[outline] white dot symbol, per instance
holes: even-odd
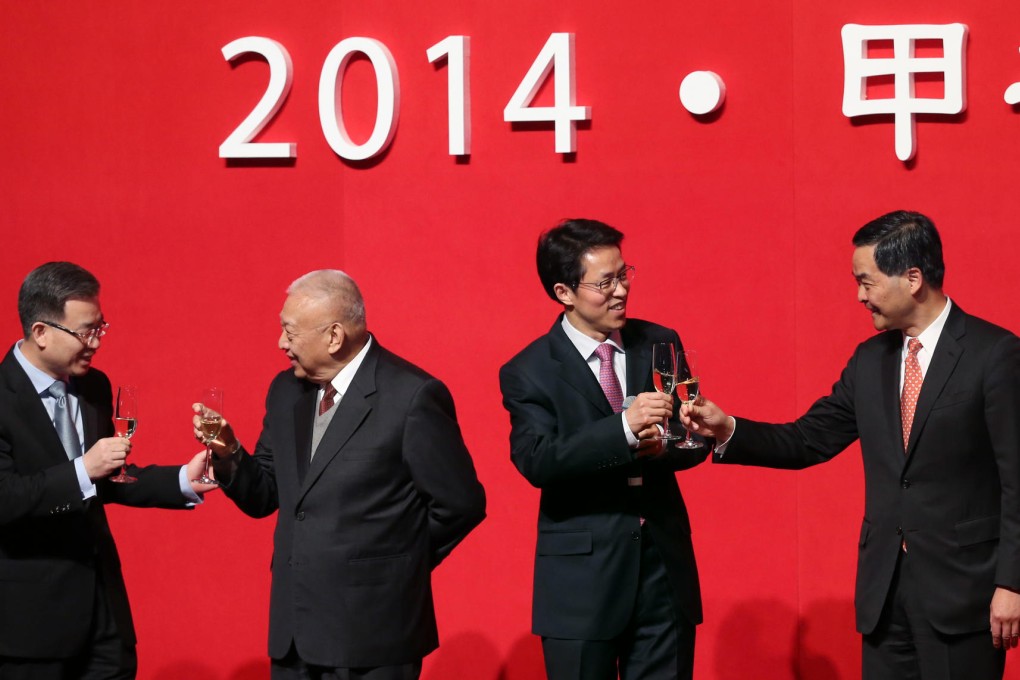
[[[714,112],[721,106],[725,98],[726,90],[725,83],[716,73],[709,71],[694,71],[684,78],[679,89],[679,97],[682,104],[687,111],[695,115],[702,115]]]

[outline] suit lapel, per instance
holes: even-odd
[[[72,379],[74,384],[82,419],[84,433],[83,452],[88,451],[91,447],[99,438],[100,425],[99,418],[99,412],[90,394],[85,386],[81,386],[81,390],[79,390],[79,381]]]
[[[309,467],[307,476],[302,482],[301,490],[298,498],[299,502],[313,485],[368,416],[372,409],[370,397],[376,392],[376,373],[380,347],[374,339],[373,344],[361,365],[358,369],[350,386],[339,402],[335,413],[321,440]],[[306,427],[300,428],[310,434],[312,425],[310,421]],[[310,450],[310,442],[307,446]]]
[[[880,387],[882,401],[880,413],[887,419],[886,427],[889,440],[895,444],[894,449],[898,455],[903,453],[902,446],[903,437],[900,396],[900,371],[902,340],[902,334],[897,331],[892,331],[885,334],[887,341],[881,359],[880,375],[882,383]],[[903,456],[903,462],[907,457]]]
[[[965,334],[965,316],[962,311],[954,305],[939,338],[935,351],[924,378],[915,410],[907,452],[908,456],[912,453],[932,407],[953,373],[963,352],[960,340]]]
[[[625,396],[632,396],[652,389],[651,384],[651,346],[642,335],[630,330],[631,326],[627,325],[622,329],[621,334],[626,355],[627,373],[627,388]]]
[[[297,470],[297,476],[299,484],[303,484],[308,472],[311,453],[311,440],[314,423],[314,415],[318,388],[313,383],[307,383],[307,387],[295,402],[293,414],[295,447]]]
[[[612,415],[613,411],[599,383],[587,363],[566,335],[560,324],[562,319],[562,314],[549,332],[551,358],[559,364],[559,378],[569,385],[601,412],[607,415]]]
[[[21,367],[11,349],[0,364],[0,369],[3,373],[4,381],[16,395],[13,401],[17,410],[27,429],[37,435],[41,440],[46,457],[55,463],[67,460],[67,455],[54,426],[40,398],[28,376]]]

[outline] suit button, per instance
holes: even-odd
[[[634,531],[631,535],[632,540],[637,541],[641,540],[640,539],[640,532],[638,531]]]
[[[903,533],[903,531],[901,527],[897,527],[896,530],[896,534],[898,535],[902,535]]]
[[[296,513],[296,519],[299,521],[303,521],[305,518],[305,513],[302,511],[300,511]]]
[[[904,489],[908,489],[911,485],[910,481],[906,479],[903,479],[901,483],[901,487]]]

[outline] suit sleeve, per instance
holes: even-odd
[[[792,423],[770,424],[735,417],[736,429],[722,457],[716,456],[716,462],[741,464],[783,469],[801,469],[830,460],[858,438],[854,390],[858,361],[856,352],[828,395],[817,400],[805,414]]]
[[[243,446],[234,457],[226,459],[212,458],[212,465],[223,492],[243,512],[254,519],[268,516],[277,510],[279,506],[274,460],[273,434],[269,414],[269,403],[272,393],[271,389],[267,398],[267,412],[263,422],[263,428],[252,456]]]
[[[97,493],[104,503],[116,503],[136,507],[154,507],[168,509],[190,509],[188,502],[180,490],[180,466],[155,465],[142,467],[128,465],[128,473],[137,478],[138,482],[131,484],[114,483],[106,479],[97,481]]]
[[[457,421],[453,399],[446,387],[439,380],[432,379],[423,383],[410,402],[402,443],[402,456],[410,471],[415,487],[424,499],[427,506],[429,531],[433,567],[443,560],[468,533],[484,519],[486,502],[484,490],[477,478],[471,457],[466,447]]]
[[[999,472],[1001,495],[1000,539],[996,572],[996,584],[1020,591],[1020,339],[1011,334],[999,341],[989,353],[984,379],[984,397],[985,419],[992,450]]]
[[[84,512],[86,508],[73,462],[65,460],[48,467],[29,472],[19,471],[17,462],[46,459],[46,451],[32,451],[32,446],[26,444],[27,437],[16,437],[7,424],[0,424],[0,526],[26,519],[59,516],[67,513]],[[97,493],[104,503],[118,503],[136,507],[185,508],[188,503],[180,491],[178,476],[180,467],[166,466],[154,466],[138,467],[131,465],[128,470],[139,479],[136,484],[119,484],[104,480],[97,481]],[[98,438],[113,436],[113,424],[101,414]],[[109,383],[101,376],[100,389],[99,404],[109,403],[110,397]]]
[[[628,445],[619,414],[610,415],[586,423],[581,427],[569,432],[560,431],[556,406],[551,396],[517,365],[511,363],[503,366],[500,372],[500,382],[504,406],[509,413],[511,423],[510,444],[512,461],[523,476],[534,486],[539,488],[568,479],[595,474],[613,468],[634,463],[636,454]]]
[[[57,509],[81,512],[85,507],[73,464],[69,460],[31,474],[22,474],[17,471],[11,438],[0,430],[0,527],[27,518],[36,518],[54,515]]]

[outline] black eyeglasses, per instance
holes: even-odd
[[[635,266],[625,266],[616,276],[610,277],[597,282],[579,282],[576,286],[585,286],[597,291],[608,296],[615,292],[617,285],[623,284],[625,288],[629,286],[633,279],[635,274]]]
[[[53,328],[61,330],[76,337],[84,346],[89,347],[95,340],[105,336],[109,327],[109,322],[102,323],[99,327],[93,328],[85,332],[80,332],[72,330],[60,324],[42,319],[41,323]]]

